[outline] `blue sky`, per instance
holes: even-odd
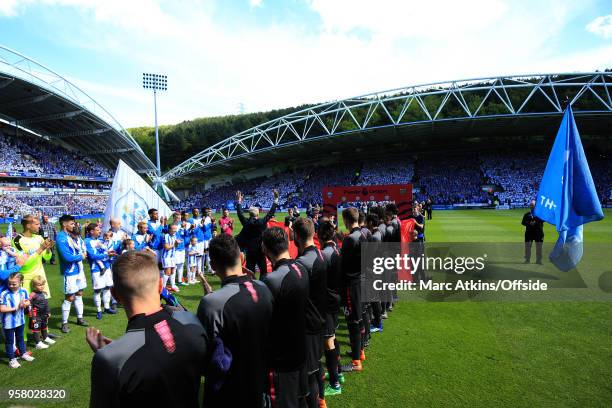
[[[445,80],[520,73],[588,71],[612,67],[612,6],[609,1],[588,0],[520,1],[513,0],[431,1],[387,0],[235,0],[231,1],[95,0],[0,0],[0,44],[18,51],[48,66],[73,81],[106,108],[126,127],[152,124],[152,96],[141,88],[142,71],[168,74],[169,91],[159,97],[159,122],[165,124],[201,117],[237,113],[240,102],[248,112],[321,102],[404,86]]]

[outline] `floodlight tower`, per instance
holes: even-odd
[[[161,175],[160,157],[159,140],[158,131],[157,114],[156,97],[157,91],[167,91],[167,76],[165,75],[147,73],[143,73],[143,89],[152,89],[154,96],[155,127],[156,156],[157,176],[160,177]]]

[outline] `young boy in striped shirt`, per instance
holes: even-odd
[[[23,281],[23,275],[17,272],[11,274],[7,281],[7,289],[0,293],[0,313],[2,313],[2,321],[5,340],[6,352],[9,362],[9,367],[14,369],[21,367],[15,356],[15,350],[13,346],[15,342],[23,360],[30,362],[35,359],[30,354],[26,352],[26,346],[24,337],[25,317],[25,311],[30,305],[30,303],[27,291],[22,287]]]

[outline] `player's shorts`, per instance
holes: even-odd
[[[336,313],[326,313],[325,320],[324,337],[327,337],[326,338],[335,336],[336,331],[338,327],[338,314]]]
[[[34,316],[36,317],[31,317],[29,320],[29,327],[32,332],[39,332],[42,330],[46,330],[47,328],[48,321],[48,317],[44,316]]]
[[[208,250],[209,246],[210,240],[204,240],[202,241],[204,250]]]
[[[319,370],[320,366],[320,361],[323,355],[323,336],[320,334],[306,334],[306,366],[308,375],[309,375]]]
[[[92,286],[94,290],[99,290],[103,289],[107,287],[112,287],[113,285],[112,270],[108,269],[102,274],[99,272],[92,272],[91,274],[92,282]]]
[[[86,280],[84,272],[80,271],[79,273],[74,275],[64,276],[64,294],[71,295],[86,288],[87,286]]]
[[[164,269],[171,268],[175,268],[176,266],[175,256],[166,256],[162,258],[162,266]]]
[[[175,253],[175,263],[176,265],[180,265],[185,263],[185,251],[183,250],[176,250]]]
[[[362,308],[361,285],[359,281],[347,287],[343,288],[343,302],[345,306],[345,314],[348,320],[353,322],[357,322],[361,321],[362,317]]]
[[[308,381],[308,377],[305,367],[300,370],[287,372],[280,372],[272,371],[268,377],[268,386],[266,392],[267,400],[265,406],[270,407],[272,406],[280,408],[301,406],[298,400],[305,397],[309,394]]]

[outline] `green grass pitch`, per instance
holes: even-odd
[[[362,373],[348,374],[342,395],[327,398],[328,407],[404,407],[411,406],[512,407],[609,406],[612,396],[612,303],[606,302],[399,302],[385,324],[383,334],[373,334]],[[62,388],[69,392],[69,401],[60,403],[28,401],[18,403],[0,402],[0,406],[87,407],[89,399],[91,352],[85,342],[85,329],[74,324],[75,318],[72,310],[71,333],[64,335],[48,350],[32,350],[36,360],[32,363],[23,362],[19,370],[10,370],[4,357],[0,361],[0,387],[7,389]],[[522,242],[523,229],[520,224],[523,211],[464,210],[434,212],[434,219],[427,223],[427,239],[432,242]],[[118,315],[96,320],[90,287],[84,297],[86,319],[109,337],[117,338],[125,331],[126,319],[121,308]],[[59,334],[61,294],[62,282],[57,266],[47,266],[46,270],[52,292],[50,330]],[[605,220],[585,226],[586,242],[612,243],[612,211],[607,210]],[[188,286],[181,291],[180,300],[193,312],[202,294],[199,286]],[[339,337],[344,351],[348,349],[345,327],[342,323]],[[547,225],[545,231],[547,243],[556,240],[554,229]],[[213,286],[218,287],[218,279],[212,279]],[[179,389],[167,392],[183,392]]]

